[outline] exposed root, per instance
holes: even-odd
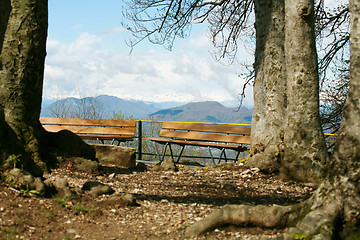
[[[320,186],[310,199],[298,205],[286,206],[281,206],[277,205],[269,206],[257,205],[259,206],[239,205],[227,205],[211,214],[205,218],[189,227],[185,233],[188,236],[198,235],[219,226],[227,224],[247,226],[257,226],[269,228],[279,228],[290,227],[284,237],[285,240],[296,239],[308,239],[325,240],[338,239],[358,234],[360,235],[360,231],[358,227],[360,224],[360,216],[358,204],[359,200],[358,194],[354,192],[355,188],[353,183],[338,179],[335,183],[325,182]]]
[[[333,239],[333,237],[336,231],[336,223],[338,218],[341,211],[340,207],[337,203],[332,203],[324,206],[315,210],[313,210],[309,213],[300,221],[297,223],[296,227],[290,228],[287,232],[284,237],[286,240],[295,239],[299,239],[299,236],[309,239],[329,240]]]
[[[293,225],[300,215],[301,209],[303,209],[302,205],[285,206],[281,206],[277,205],[269,206],[260,205],[256,206],[244,205],[227,205],[222,208],[212,213],[208,216],[200,221],[194,224],[187,229],[185,233],[187,236],[191,236],[198,235],[219,226],[227,224],[238,225],[245,225],[260,226],[270,228],[280,228],[288,226]]]

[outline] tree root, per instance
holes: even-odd
[[[288,206],[281,206],[277,205],[269,206],[260,205],[256,206],[244,205],[227,205],[222,208],[212,213],[205,218],[189,227],[185,232],[186,236],[191,236],[198,235],[216,227],[227,224],[238,225],[244,225],[261,226],[269,228],[273,228],[277,227],[280,228],[288,226],[293,224],[298,217],[300,213],[302,208],[298,205]]]
[[[360,217],[359,208],[352,206],[346,207],[349,198],[344,198],[344,188],[350,191],[349,187],[345,188],[345,184],[341,186],[328,183],[323,183],[316,191],[311,198],[300,204],[289,206],[281,206],[277,205],[269,206],[260,205],[256,206],[244,205],[227,205],[220,209],[215,211],[205,218],[189,227],[185,233],[187,237],[191,236],[198,235],[219,226],[228,224],[246,226],[257,226],[269,228],[281,228],[290,227],[283,237],[287,240],[294,239],[315,239],[317,240],[336,239],[353,234],[360,234],[359,230],[356,226],[360,225]],[[355,197],[352,203],[358,203],[359,197]],[[358,217],[352,219],[351,214]]]

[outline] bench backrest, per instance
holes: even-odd
[[[50,132],[57,132],[61,130],[68,130],[78,135],[111,135],[128,136],[130,137],[135,135],[136,120],[116,120],[94,119],[89,119],[67,118],[51,118],[41,117],[40,121],[45,129]]]
[[[236,126],[218,125],[210,124],[188,123],[164,122],[159,136],[168,138],[177,139],[191,140],[213,142],[235,143],[242,144],[250,144],[250,134],[251,128],[249,127]]]

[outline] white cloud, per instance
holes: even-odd
[[[103,49],[103,38],[93,34],[82,33],[73,43],[66,45],[49,38],[47,47],[48,55],[46,61],[44,91],[44,97],[49,98],[73,96],[78,96],[79,91],[88,93],[113,95],[118,97],[157,102],[166,101],[197,101],[214,100],[222,102],[232,102],[236,104],[238,95],[241,91],[243,81],[236,76],[239,71],[239,65],[225,66],[214,61],[208,51],[208,46],[205,42],[203,37],[198,36],[189,41],[185,40],[180,43],[173,52],[153,50],[150,44],[147,52],[134,51],[130,57],[128,52],[108,52]],[[251,87],[244,105],[252,105],[252,90]],[[197,44],[189,44],[197,39],[201,40]]]

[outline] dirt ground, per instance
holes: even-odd
[[[123,207],[116,203],[106,202],[111,196],[101,196],[95,197],[85,193],[78,194],[74,199],[54,198],[41,198],[17,191],[1,183],[0,188],[0,239],[133,239],[185,239],[184,230],[193,223],[226,204],[275,204],[286,205],[300,202],[309,197],[314,189],[311,185],[283,182],[275,175],[264,175],[256,169],[246,169],[240,164],[229,166],[221,166],[214,168],[205,167],[201,168],[181,166],[178,172],[156,172],[148,170],[143,172],[120,169],[110,166],[104,166],[102,173],[93,175],[74,171],[70,168],[62,167],[45,176],[53,182],[58,176],[67,178],[70,186],[79,190],[86,181],[98,181],[108,185],[116,191],[113,195],[120,195],[124,193],[130,193],[134,195],[139,206],[129,206]],[[223,226],[194,239],[251,239],[274,238],[282,234],[287,229],[265,229],[248,226]]]

